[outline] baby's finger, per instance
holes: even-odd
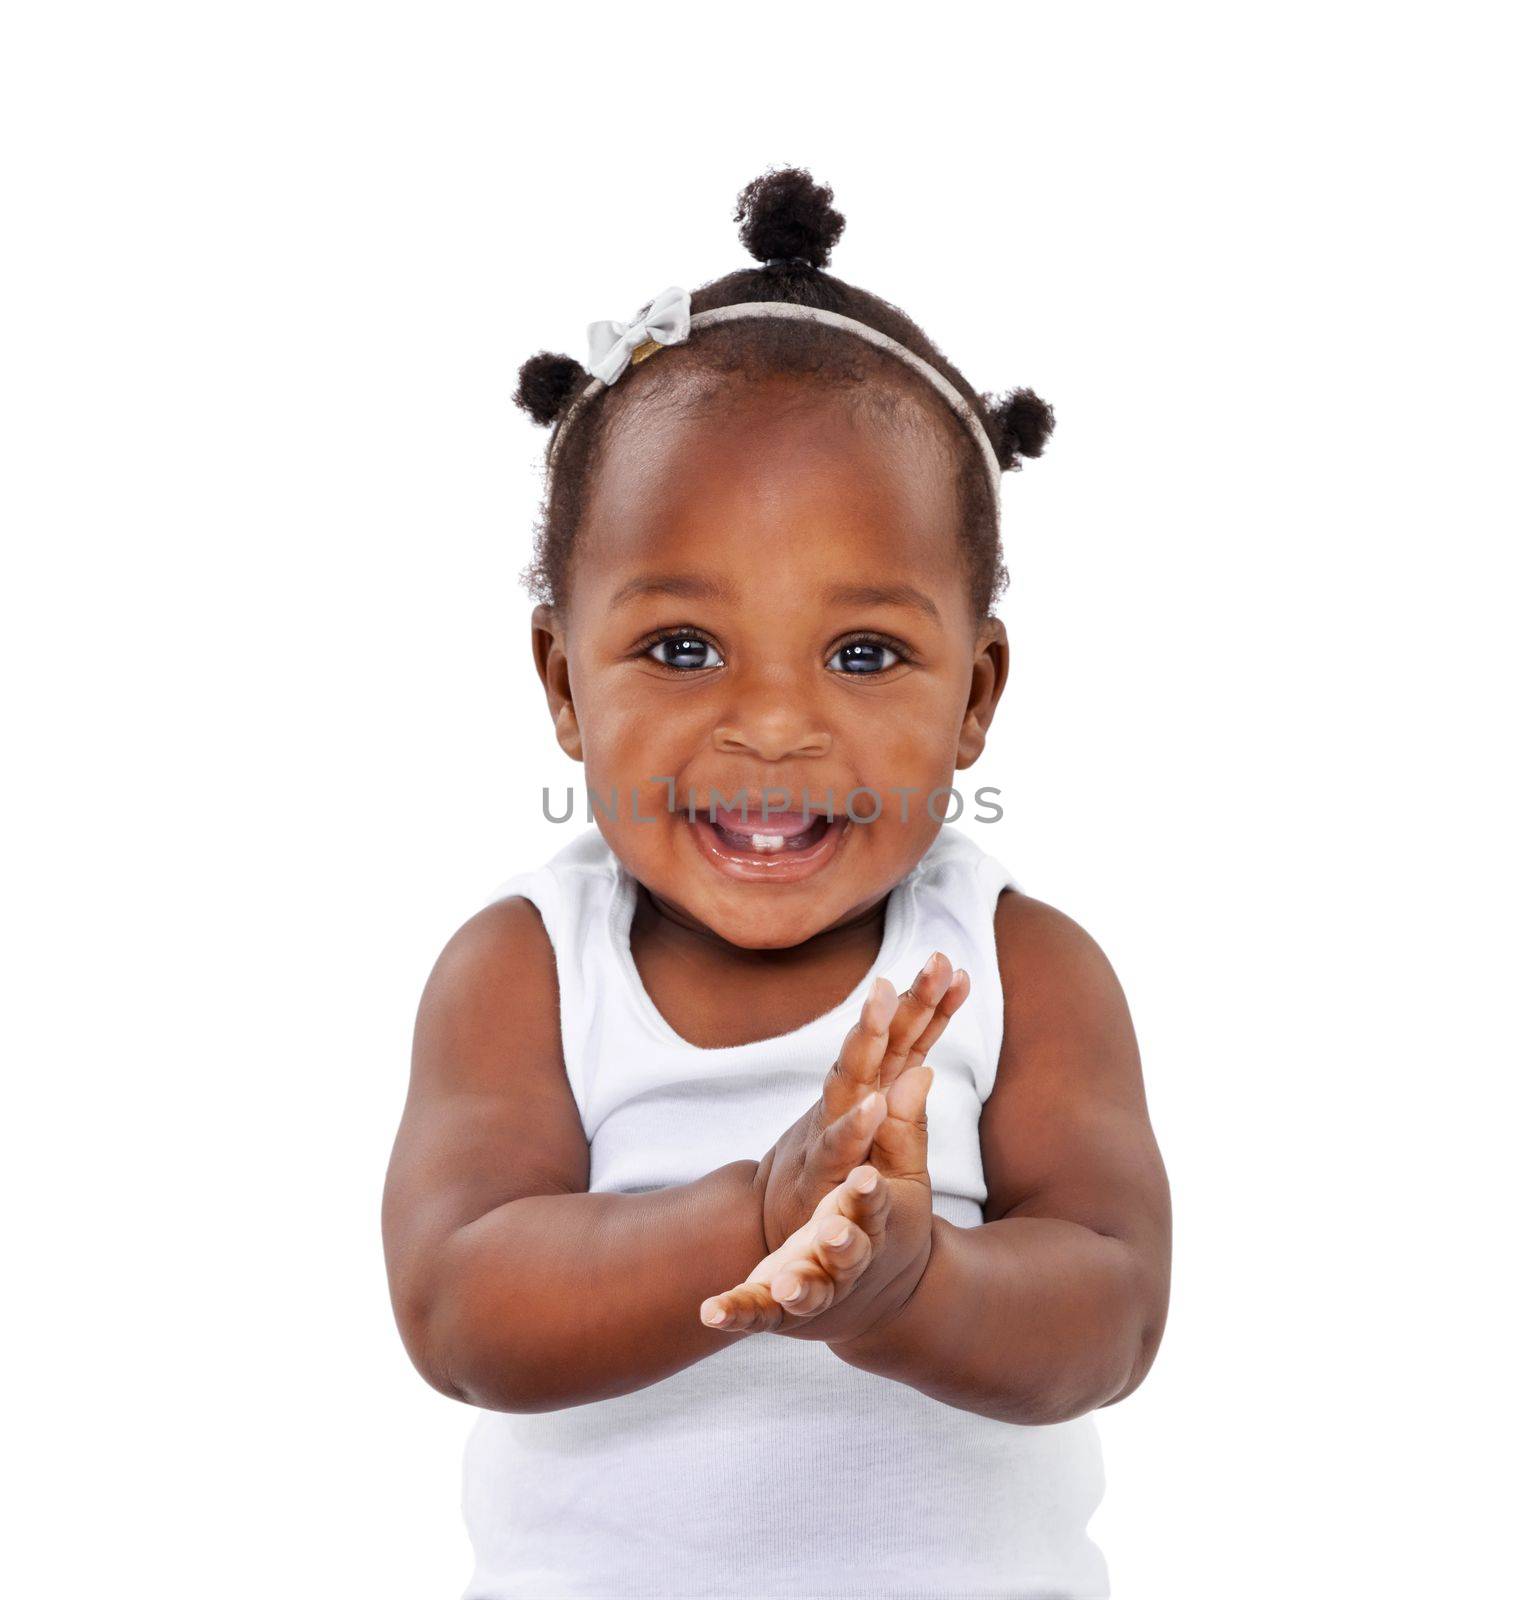
[[[831,1122],[851,1108],[869,1092],[880,1087],[880,1066],[888,1048],[888,1033],[898,1006],[898,995],[888,979],[877,977],[855,1023],[846,1036],[838,1057],[825,1079],[822,1101],[826,1121]]]
[[[832,1279],[815,1260],[803,1259],[783,1267],[775,1273],[769,1284],[770,1292],[781,1307],[792,1316],[803,1318],[816,1315],[827,1308],[835,1298],[836,1288]]]
[[[831,1280],[837,1293],[842,1295],[859,1277],[869,1264],[874,1248],[869,1235],[841,1212],[821,1221],[811,1249],[818,1264]]]
[[[805,1166],[807,1177],[816,1189],[829,1189],[838,1184],[854,1165],[868,1156],[875,1133],[888,1114],[885,1096],[876,1090],[869,1094],[822,1131],[807,1156]]]
[[[814,1215],[836,1214],[844,1216],[866,1235],[874,1247],[883,1239],[892,1201],[891,1188],[885,1176],[873,1165],[866,1163],[855,1169],[844,1183],[830,1193]]]
[[[743,1333],[772,1331],[780,1326],[785,1316],[784,1310],[772,1295],[767,1284],[755,1282],[741,1284],[725,1293],[710,1297],[700,1304],[700,1318],[705,1325],[723,1333]]]
[[[951,964],[943,953],[936,951],[925,964],[909,989],[902,994],[888,1034],[888,1045],[879,1069],[879,1081],[883,1086],[896,1078],[907,1065],[910,1052],[931,1022],[936,1008],[948,990],[952,977]]]
[[[949,1021],[970,994],[970,975],[963,969],[956,969],[945,992],[936,1006],[928,1024],[909,1050],[905,1070],[922,1064],[929,1051],[944,1032]]]

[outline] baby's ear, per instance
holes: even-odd
[[[544,688],[558,743],[566,754],[580,763],[583,759],[580,731],[571,692],[569,668],[564,646],[564,632],[557,614],[551,606],[541,603],[534,608],[531,620],[531,642],[537,671]]]
[[[974,764],[983,752],[987,734],[1008,675],[1010,653],[1005,626],[997,617],[988,616],[979,627],[968,701],[958,739],[956,769],[963,770]]]

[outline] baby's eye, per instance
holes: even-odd
[[[892,648],[873,639],[849,642],[838,649],[828,663],[831,670],[857,675],[876,673],[887,670],[904,659]]]
[[[722,665],[723,661],[718,651],[707,641],[694,635],[675,635],[659,640],[646,650],[647,656],[671,668],[691,670]]]

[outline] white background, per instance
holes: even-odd
[[[543,438],[508,401],[520,361],[539,347],[581,352],[584,324],[743,264],[730,215],[737,189],[769,164],[809,164],[850,219],[833,270],[909,309],[980,388],[1035,385],[1060,416],[1048,455],[1006,480],[1013,676],[979,781],[1005,789],[1006,822],[974,835],[1101,940],[1129,990],[1177,1205],[1177,1274],[1165,1350],[1142,1391],[1102,1417],[1110,1487],[1096,1525],[1121,1600],[1526,1592],[1531,1440],[1532,815],[1530,657],[1534,421],[1531,54],[1516,5],[947,5],[920,19],[888,6],[590,8],[309,4],[14,7],[0,42],[3,136],[6,755],[6,1404],[8,1593],[35,1595],[454,1597],[469,1574],[456,1497],[466,1411],[425,1387],[399,1347],[387,1302],[376,1215],[420,985],[442,941],[494,885],[571,837],[539,820],[538,787],[581,779],[555,748],[531,670],[522,590]]]

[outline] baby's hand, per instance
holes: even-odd
[[[792,1320],[815,1317],[844,1299],[866,1272],[883,1237],[890,1206],[890,1188],[871,1165],[860,1166],[819,1202],[811,1218],[759,1263],[743,1283],[701,1303],[701,1321],[725,1333],[776,1331]]]
[[[909,989],[899,997],[889,980],[878,978],[826,1079],[820,1099],[783,1135],[761,1163],[758,1184],[762,1195],[765,1239],[773,1255],[853,1169],[870,1155],[888,1118],[888,1097],[906,1077],[910,1093],[924,1070],[923,1061],[967,995],[970,983],[964,972],[953,973],[948,959],[938,951],[924,966]]]
[[[932,1241],[933,1211],[927,1161],[927,1097],[934,1071],[923,1065],[903,1071],[887,1095],[888,1113],[874,1140],[873,1163],[861,1165],[817,1204],[811,1218],[764,1258],[742,1284],[701,1304],[701,1318],[709,1325],[730,1332],[776,1331],[831,1343],[867,1334],[903,1305],[927,1266]]]

